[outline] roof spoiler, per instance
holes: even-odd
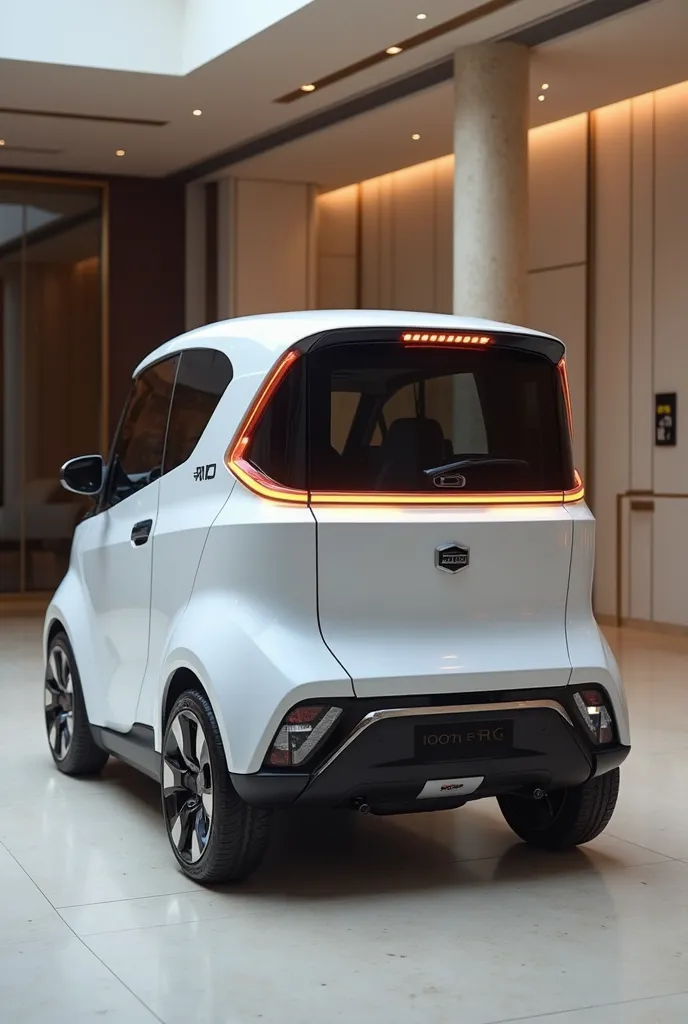
[[[360,342],[396,342],[432,347],[447,347],[455,343],[456,347],[501,348],[529,352],[544,357],[556,366],[565,355],[565,345],[552,336],[524,332],[476,331],[471,333],[448,327],[445,331],[438,327],[429,328],[419,323],[419,327],[361,328],[347,328],[335,329],[309,336],[298,342],[293,348],[302,354],[334,345]]]

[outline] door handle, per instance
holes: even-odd
[[[137,522],[133,527],[131,533],[131,540],[134,546],[142,546],[148,541],[151,531],[153,523],[152,519]]]

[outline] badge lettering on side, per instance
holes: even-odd
[[[216,475],[216,465],[215,463],[196,467],[193,476],[194,480],[198,482],[201,481],[206,481],[214,479]]]

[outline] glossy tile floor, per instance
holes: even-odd
[[[544,1024],[687,1024],[688,1014],[688,641],[625,632],[610,635],[628,682],[635,748],[623,772],[621,801],[607,833],[584,850],[560,856],[539,855],[515,841],[491,800],[454,812],[381,819],[345,814],[297,814],[279,822],[269,861],[261,873],[243,887],[206,892],[181,877],[168,850],[154,784],[111,760],[100,781],[71,780],[54,771],[43,735],[38,621],[6,620],[0,624],[0,695],[4,714],[0,760],[0,1019],[25,1024],[67,1024],[104,1019],[129,1024],[162,1021],[166,1024],[324,1024],[331,1021],[409,1024],[494,1024],[511,1020]]]

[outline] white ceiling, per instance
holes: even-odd
[[[384,63],[288,105],[274,103],[275,98],[430,27],[482,5],[485,0],[313,0],[309,4],[186,75],[151,74],[14,60],[0,60],[0,106],[30,109],[170,121],[163,127],[113,124],[0,113],[0,136],[7,143],[0,159],[4,165],[100,173],[162,175],[197,162],[217,152],[448,56],[459,46],[510,32],[532,21],[580,4],[583,0],[517,0],[502,11],[483,18],[461,30],[394,57]],[[10,146],[60,149],[59,154],[42,156],[10,151]],[[66,19],[65,32],[80,28]],[[118,148],[127,150],[124,159],[114,156]],[[202,118],[191,115],[194,108],[203,109]],[[422,22],[415,19],[420,10],[428,15]],[[139,26],[132,21],[132,34]]]
[[[659,0],[534,49],[531,58],[531,123],[533,127],[684,81],[688,79],[688,0]],[[338,187],[453,152],[453,83],[447,82],[233,166],[227,173],[242,177],[277,178],[288,180],[311,180],[327,188]],[[537,101],[541,83],[549,83],[545,102]],[[413,133],[421,134],[420,140],[412,141]]]
[[[164,175],[449,56],[459,46],[510,33],[525,24],[579,4],[582,0],[519,0],[507,8],[289,105],[275,104],[276,97],[485,2],[481,0],[316,0],[186,76],[135,73],[20,61],[0,61],[0,106],[170,121],[163,128],[0,113],[0,136],[7,143],[0,151],[0,166],[101,174]],[[550,81],[547,102],[538,104],[533,91],[532,124],[537,124],[688,78],[688,0],[657,0],[535,50],[532,59],[532,87]],[[269,152],[231,170],[245,176],[309,180],[331,188],[451,151],[452,92],[450,84],[426,91]],[[57,156],[12,151],[14,147],[59,148]],[[415,19],[421,9],[429,16],[422,23]],[[118,147],[127,150],[124,158],[114,156]],[[201,118],[191,115],[194,107],[204,110]],[[422,135],[417,144],[409,138],[416,131]]]

